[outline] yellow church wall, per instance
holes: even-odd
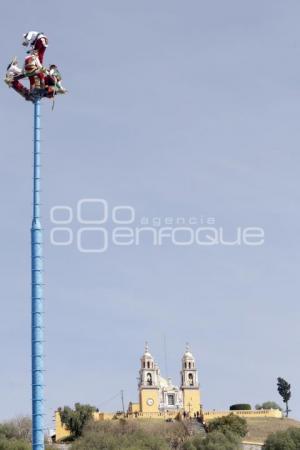
[[[128,418],[131,419],[158,419],[165,420],[169,418],[171,418],[175,419],[178,415],[180,411],[163,411],[161,412],[155,411],[153,412],[140,412],[136,415],[129,415]]]
[[[275,418],[282,418],[282,413],[280,410],[276,409],[272,409],[268,410],[250,410],[216,411],[204,411],[204,419],[207,421],[226,416],[230,414],[234,414],[242,417],[249,418],[268,418],[266,417]]]
[[[146,389],[141,389],[140,392],[140,412],[145,413],[154,413],[158,412],[159,408],[158,388],[148,388]],[[153,404],[148,404],[149,400],[152,400]]]
[[[130,402],[129,405],[128,409],[128,413],[131,414],[139,413],[141,408],[140,407],[140,403],[136,403]]]
[[[200,412],[200,393],[199,389],[184,389],[183,394],[183,406],[184,410],[192,415],[194,415],[194,413]]]
[[[230,415],[232,413],[242,417],[255,418],[282,418],[282,412],[278,410],[247,410],[249,411],[242,410],[232,411],[228,410],[226,411],[204,411],[203,413],[205,421],[209,421],[218,418]],[[156,411],[152,412],[139,412],[136,416],[129,413],[128,418],[147,419],[151,418],[158,419],[176,418],[180,412],[182,417],[183,410],[180,411],[167,411],[161,412]],[[196,410],[193,412],[197,412]]]
[[[70,432],[61,421],[60,413],[57,410],[55,413],[55,427],[56,441],[59,441],[65,438],[70,436]]]
[[[116,413],[108,412],[103,412],[99,414],[102,417],[98,420],[112,420],[116,418]]]

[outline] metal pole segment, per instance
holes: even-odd
[[[32,366],[32,450],[44,450],[44,364],[44,358],[43,301],[43,264],[42,255],[43,233],[40,220],[40,177],[41,167],[40,144],[40,98],[36,97],[34,101],[34,147],[33,182],[33,214],[31,232],[31,269],[32,273],[31,318]]]

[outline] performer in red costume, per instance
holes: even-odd
[[[30,92],[28,88],[25,87],[19,80],[23,78],[24,78],[23,70],[19,67],[18,62],[16,57],[15,56],[9,65],[8,64],[6,76],[4,80],[9,87],[11,87],[23,97],[27,100],[31,100]]]
[[[45,51],[48,45],[48,39],[43,33],[32,31],[30,31],[23,35],[24,39],[23,44],[25,46],[30,46],[30,50],[26,52],[29,54],[25,59],[24,65],[23,69],[19,67],[17,59],[13,57],[13,59],[7,68],[6,76],[4,80],[9,87],[11,87],[23,97],[27,100],[34,101],[35,95],[38,95],[42,97],[54,98],[55,94],[64,94],[68,91],[61,85],[61,76],[56,65],[52,64],[47,70],[43,65],[43,62]],[[19,81],[24,78],[29,78],[30,90]]]
[[[24,39],[22,45],[27,47],[30,46],[31,48],[28,52],[29,54],[32,50],[36,50],[38,52],[38,56],[41,63],[42,65],[43,63],[44,56],[47,46],[48,48],[48,39],[46,35],[45,35],[41,32],[34,31],[30,31],[23,35]]]
[[[25,59],[23,70],[18,66],[18,62],[16,58],[13,58],[12,62],[8,65],[6,76],[4,81],[11,87],[27,100],[31,100],[33,99],[32,95],[36,89],[41,91],[45,89],[45,75],[47,71],[40,62],[37,51],[33,50]],[[26,88],[19,80],[24,78],[28,78],[30,85],[30,89]]]
[[[44,87],[44,79],[45,77],[44,72],[46,71],[41,70],[43,63],[45,51],[48,46],[48,38],[44,33],[35,31],[30,31],[22,35],[24,39],[22,45],[27,47],[30,46],[30,49],[27,53],[31,54],[25,59],[25,71],[29,77],[31,90],[35,88],[40,89]],[[32,63],[34,67],[27,70],[26,67],[27,64],[32,65]],[[37,57],[40,63],[40,68],[38,68],[38,61],[36,61]],[[29,74],[32,73],[35,72],[34,77]],[[36,76],[37,71],[38,75]]]
[[[45,85],[45,77],[46,69],[42,65],[39,58],[38,50],[33,50],[25,59],[23,72],[25,77],[29,77],[30,87],[31,92],[35,89],[44,89]]]

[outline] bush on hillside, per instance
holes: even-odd
[[[31,450],[31,446],[30,443],[25,441],[26,440],[21,440],[13,438],[11,439],[6,439],[8,438],[2,436],[1,438],[0,436],[0,450]]]
[[[205,437],[197,436],[193,438],[186,442],[183,446],[183,450],[240,450],[241,446],[241,438],[235,434],[227,430],[225,433],[218,431],[214,431],[210,433]]]
[[[170,448],[168,444],[159,436],[152,435],[141,430],[139,430],[123,435],[103,430],[93,431],[86,433],[72,445],[71,450],[123,450],[127,449],[134,450],[169,450]]]
[[[296,450],[300,448],[300,429],[298,428],[292,427],[285,431],[279,431],[271,434],[267,439],[263,447],[263,450]]]
[[[252,409],[250,404],[234,404],[230,406],[230,410],[250,410]]]
[[[121,450],[125,449],[136,450],[168,450],[172,448],[179,449],[187,437],[187,433],[185,428],[181,422],[167,423],[163,421],[147,420],[128,420],[122,419],[117,421],[113,421],[89,422],[84,428],[82,437],[71,446],[72,450]]]
[[[21,416],[5,422],[0,423],[0,437],[4,437],[9,440],[14,438],[23,440],[29,442],[31,441],[31,419],[26,416]]]
[[[247,428],[247,423],[245,419],[233,414],[231,414],[226,416],[215,419],[209,422],[208,427],[209,432],[218,431],[225,433],[229,431],[243,438],[247,433],[248,429]]]

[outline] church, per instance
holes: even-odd
[[[182,358],[180,375],[181,383],[179,387],[172,383],[171,378],[164,378],[161,374],[159,366],[150,352],[148,344],[146,343],[144,352],[141,358],[141,364],[138,381],[139,399],[139,403],[130,403],[128,412],[150,417],[167,413],[169,415],[185,411],[188,415],[200,414],[201,407],[200,402],[200,393],[198,375],[195,359],[187,344],[186,350]]]
[[[217,411],[215,410],[211,411],[203,410],[201,403],[200,390],[197,367],[195,359],[188,344],[181,360],[180,386],[174,385],[170,378],[165,378],[161,375],[159,366],[150,352],[148,344],[146,343],[143,355],[140,359],[140,367],[138,379],[138,391],[139,401],[136,403],[130,402],[127,411],[119,412],[107,412],[96,410],[93,414],[93,419],[97,421],[118,419],[124,417],[130,420],[154,418],[158,418],[162,420],[199,416],[207,422],[216,418],[226,416],[232,413],[241,417],[247,417],[264,418],[268,417],[275,418],[281,418],[283,413],[279,410],[236,410],[232,411],[226,410]],[[71,435],[70,432],[62,422],[59,410],[55,411],[55,438],[57,442]]]

